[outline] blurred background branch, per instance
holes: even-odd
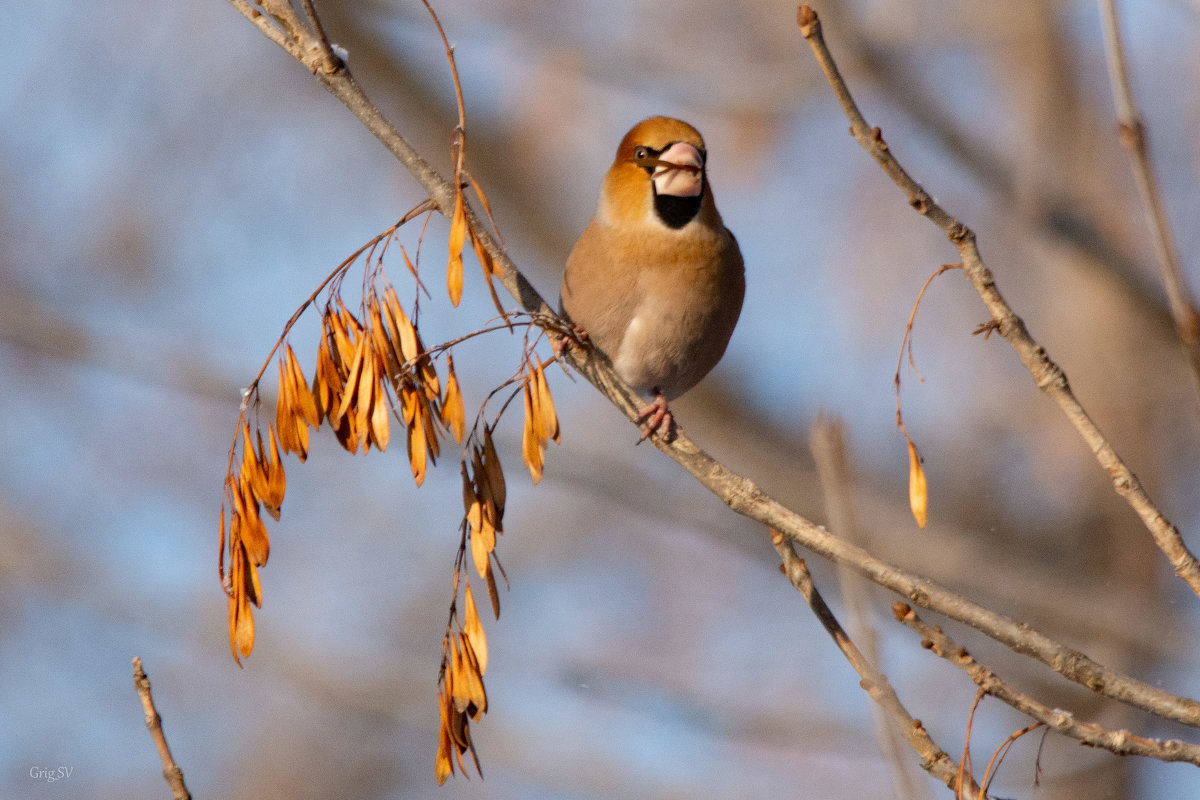
[[[1200,314],[1183,278],[1179,255],[1168,219],[1157,177],[1151,163],[1147,130],[1134,102],[1115,0],[1100,0],[1105,39],[1105,48],[1119,126],[1119,140],[1129,155],[1141,200],[1145,208],[1157,262],[1178,337],[1190,362],[1197,391],[1200,392]]]

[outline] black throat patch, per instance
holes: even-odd
[[[683,197],[672,195],[658,195],[656,192],[654,200],[655,210],[660,219],[669,227],[673,229],[680,229],[689,223],[698,214],[704,194],[692,197]]]

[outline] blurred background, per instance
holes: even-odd
[[[255,652],[240,671],[230,658],[216,560],[221,487],[240,397],[293,311],[338,263],[422,198],[415,184],[344,108],[225,2],[0,3],[9,52],[0,89],[0,797],[167,797],[131,679],[130,658],[144,658],[172,747],[195,797],[556,798],[948,797],[904,752],[901,778],[882,757],[859,681],[784,578],[765,531],[730,512],[658,451],[633,446],[637,432],[586,384],[549,371],[563,431],[536,489],[521,468],[516,414],[498,435],[511,493],[499,554],[511,580],[499,622],[488,620],[490,713],[473,730],[486,776],[435,787],[436,679],[458,536],[460,490],[453,446],[418,492],[402,450],[351,458],[322,430],[305,465],[288,460],[288,496],[273,536]],[[907,510],[905,442],[894,426],[893,374],[906,320],[922,281],[956,254],[846,134],[847,125],[795,24],[795,2],[461,0],[437,4],[463,73],[473,171],[486,188],[512,255],[543,294],[555,298],[564,257],[592,214],[599,182],[624,131],[650,113],[683,116],[706,135],[715,196],[747,259],[749,289],[741,322],[722,365],[673,409],[695,441],[804,515],[826,521],[808,438],[818,412],[845,420],[860,525],[871,549],[1159,687],[1197,697],[1197,605],[1056,407],[1040,394],[1004,340],[969,335],[987,312],[960,274],[942,275],[926,295],[913,333],[919,375],[903,372],[904,419],[926,458],[931,524],[918,531]],[[1142,209],[1115,129],[1096,2],[818,2],[816,9],[859,103],[906,167],[973,230],[1004,294],[1068,376],[1080,399],[1195,551],[1200,520],[1198,401],[1168,317]],[[1121,2],[1133,82],[1192,289],[1200,287],[1200,2]],[[439,169],[447,170],[455,101],[441,44],[421,5],[407,0],[325,1],[322,18],[370,96]],[[1061,738],[1039,739],[1018,742],[994,784],[997,797],[1186,798],[1200,796],[1196,768],[1098,753]],[[940,746],[958,759],[975,687],[889,618],[890,595],[866,588],[885,673]],[[952,623],[946,628],[1003,677],[1084,719],[1154,737],[1200,737],[1089,695]],[[452,312],[441,295],[446,223],[432,222],[420,262],[435,298],[424,303],[422,334],[430,344],[481,326],[494,312],[471,261],[463,305]],[[518,364],[520,339],[499,333],[455,350],[469,414]],[[1026,720],[985,700],[972,729],[976,768]],[[290,338],[309,365],[319,329],[308,318]],[[810,558],[818,584],[841,613],[835,570]],[[61,767],[71,776],[51,783],[36,771]]]

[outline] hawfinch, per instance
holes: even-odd
[[[640,442],[666,423],[669,432],[672,419],[667,403],[697,384],[721,359],[740,314],[745,290],[743,261],[736,239],[723,225],[705,174],[706,149],[700,133],[684,121],[654,116],[637,124],[623,138],[601,188],[597,211],[568,258],[561,289],[561,308],[573,325],[609,358],[616,372],[650,402],[637,420],[646,424]]]

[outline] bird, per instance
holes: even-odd
[[[706,173],[707,150],[701,134],[688,122],[657,115],[635,124],[620,142],[613,162],[602,182],[596,212],[568,256],[560,291],[560,309],[576,333],[606,355],[618,375],[649,402],[635,421],[644,427],[639,443],[661,429],[669,438],[674,422],[668,403],[698,384],[722,358],[740,315],[745,293],[744,263],[736,238],[722,223]]]

